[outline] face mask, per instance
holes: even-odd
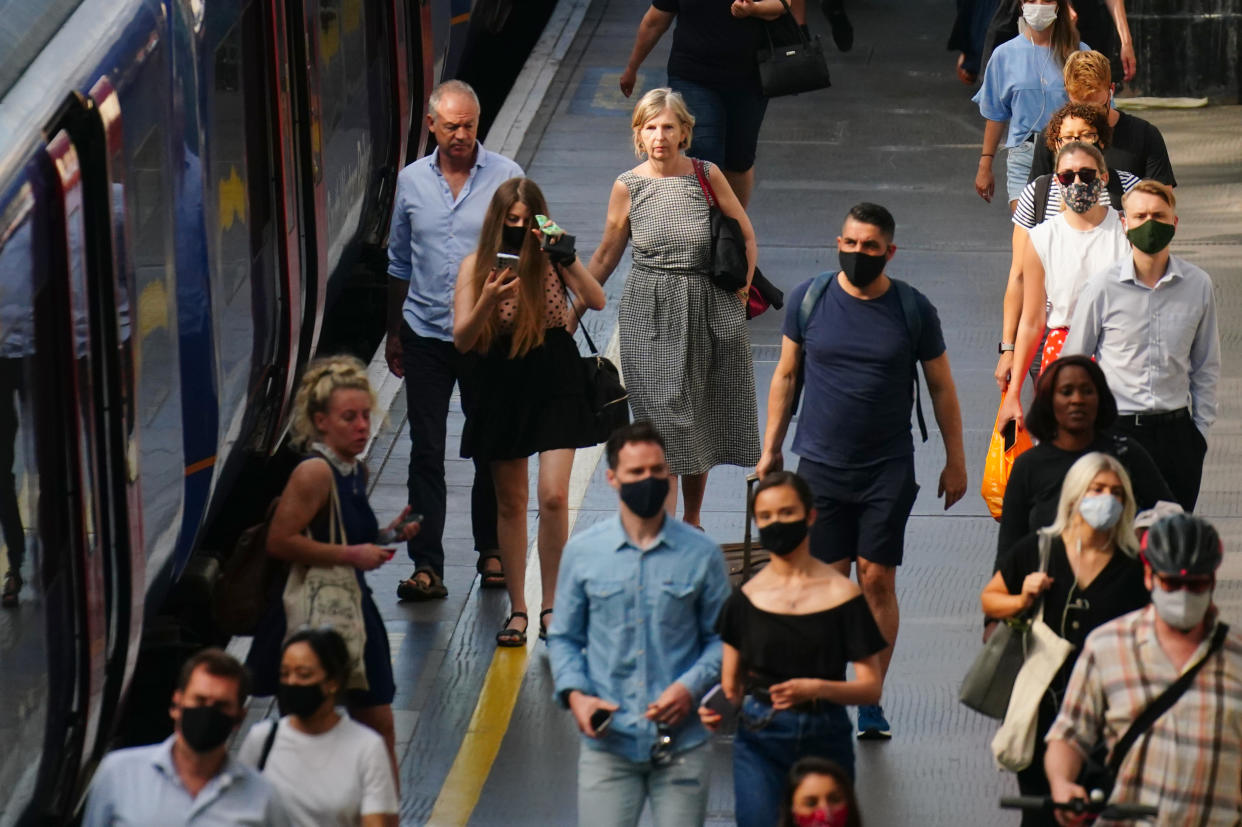
[[[1128,230],[1126,234],[1131,244],[1137,249],[1147,254],[1154,254],[1166,248],[1171,242],[1175,234],[1175,225],[1149,219],[1149,220]]]
[[[662,510],[670,488],[669,479],[651,476],[638,481],[620,484],[620,498],[627,508],[640,518],[647,519],[654,517]]]
[[[528,229],[524,226],[513,226],[505,225],[502,229],[502,241],[505,248],[510,249],[520,250],[524,244]]]
[[[1100,194],[1103,188],[1103,181],[1098,177],[1089,184],[1085,184],[1078,180],[1067,186],[1058,184],[1061,188],[1063,201],[1069,209],[1076,213],[1082,214],[1098,204]]]
[[[288,714],[301,718],[306,718],[310,716],[320,708],[324,702],[326,696],[320,684],[299,685],[281,682],[278,687],[277,696],[280,709],[284,714]]]
[[[187,745],[196,752],[201,754],[211,752],[225,743],[236,724],[236,720],[223,712],[215,705],[192,707],[181,707],[180,716],[180,732]]]
[[[808,815],[795,815],[794,819],[798,827],[845,827],[848,817],[848,808],[844,806],[830,812],[820,808]]]
[[[1198,595],[1185,588],[1169,592],[1157,585],[1151,590],[1151,598],[1157,613],[1169,626],[1184,631],[1191,629],[1202,621],[1211,603],[1212,597],[1211,589]]]
[[[887,257],[883,255],[875,256],[858,252],[839,252],[839,263],[848,280],[857,288],[862,289],[876,280],[884,271],[887,261]]]
[[[1037,31],[1043,31],[1055,22],[1057,15],[1057,7],[1053,5],[1047,5],[1035,3],[1022,3],[1022,10],[1023,17],[1028,26]]]
[[[1114,495],[1106,493],[1085,496],[1080,502],[1078,509],[1083,518],[1092,528],[1102,531],[1110,529],[1118,522],[1123,510],[1123,505]]]
[[[759,539],[763,547],[772,553],[782,557],[794,551],[806,537],[808,532],[808,524],[803,520],[785,522],[777,521],[758,528]]]

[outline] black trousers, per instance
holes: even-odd
[[[13,470],[16,453],[15,444],[19,423],[17,404],[22,392],[22,379],[23,359],[0,359],[0,527],[6,545],[9,569],[20,573],[25,553],[25,538],[16,491],[16,483]]]
[[[477,356],[459,353],[452,342],[418,336],[403,322],[401,333],[409,425],[412,445],[408,480],[409,502],[415,512],[424,515],[420,531],[408,544],[409,555],[416,568],[428,568],[443,576],[445,558],[443,541],[447,496],[445,465],[448,408],[454,384],[460,385],[463,410],[468,410],[473,390],[472,383]],[[475,549],[482,551],[497,549],[496,497],[489,464],[476,461],[471,496],[471,518]]]
[[[1199,492],[1207,443],[1188,412],[1178,418],[1154,421],[1141,415],[1137,418],[1126,415],[1120,415],[1114,428],[1119,432],[1132,437],[1150,454],[1179,504],[1188,512],[1193,511]]]

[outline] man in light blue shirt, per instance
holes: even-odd
[[[1132,253],[1087,281],[1077,300],[1062,354],[1085,354],[1095,359],[1104,371],[1120,412],[1114,427],[1139,442],[1150,454],[1180,505],[1188,512],[1194,510],[1200,486],[1208,431],[1217,415],[1217,387],[1221,372],[1219,338],[1213,286],[1209,275],[1186,260],[1170,255],[1169,248],[1177,224],[1175,196],[1168,186],[1150,178],[1135,185],[1125,197],[1123,219]]]
[[[461,386],[463,409],[470,405],[475,354],[460,354],[453,345],[453,297],[460,262],[476,247],[487,208],[499,184],[524,173],[516,163],[484,148],[477,138],[480,107],[473,89],[462,81],[450,80],[437,87],[431,95],[427,120],[438,146],[431,154],[407,166],[399,175],[388,245],[389,263],[388,332],[385,357],[392,373],[405,379],[412,446],[408,479],[409,503],[422,517],[420,532],[407,544],[415,572],[397,588],[401,600],[445,598],[443,535],[447,494],[445,478],[446,419],[454,383]],[[496,529],[496,500],[489,465],[476,462],[471,504],[473,534],[485,586],[502,586]]]
[[[219,649],[207,649],[192,657],[183,667],[170,712],[176,729],[173,735],[159,744],[116,751],[105,756],[94,776],[83,821],[84,827],[118,824],[155,825],[275,825],[281,827],[290,823],[286,812],[272,786],[255,771],[228,757],[227,740],[243,719],[248,679],[243,665]]]
[[[618,430],[607,442],[608,483],[618,490],[621,502],[619,518],[606,520],[576,535],[566,545],[559,572],[555,616],[547,639],[557,699],[571,711],[583,737],[579,760],[578,805],[579,824],[635,826],[649,797],[656,827],[681,827],[704,823],[710,761],[708,734],[695,713],[702,696],[718,681],[723,647],[714,626],[730,590],[721,549],[702,532],[664,513],[669,481],[662,438],[650,423],[637,423]]]

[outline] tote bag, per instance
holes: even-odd
[[[362,593],[353,566],[310,566],[292,563],[282,597],[286,618],[286,640],[301,628],[331,627],[341,635],[346,644],[350,661],[350,669],[346,689],[369,689],[363,657],[366,640],[366,633],[362,605]],[[339,498],[334,477],[330,492],[329,523],[329,543],[345,544],[346,540]]]

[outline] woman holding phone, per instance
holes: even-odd
[[[878,653],[887,645],[860,590],[852,580],[810,555],[808,529],[816,517],[809,485],[795,473],[784,471],[769,473],[756,487],[753,503],[761,544],[772,553],[768,564],[728,599],[717,624],[723,643],[721,685],[730,702],[741,707],[733,758],[736,819],[740,827],[769,827],[778,821],[788,772],[798,759],[811,755],[832,760],[853,778],[853,728],[844,707],[878,703],[882,684]],[[700,719],[710,729],[718,725],[723,716],[705,706],[699,709]],[[855,678],[846,679],[846,666],[853,663]]]
[[[575,448],[596,444],[594,415],[586,395],[579,351],[568,329],[572,321],[566,292],[572,292],[587,308],[602,309],[606,300],[602,287],[575,257],[571,238],[547,219],[548,207],[539,187],[529,178],[513,178],[499,186],[487,210],[477,249],[463,260],[456,285],[454,339],[459,352],[481,352],[476,396],[462,435],[462,456],[490,461],[496,490],[500,549],[512,611],[496,638],[499,646],[517,647],[526,644],[528,620],[524,583],[529,456],[539,454],[538,500],[540,513],[538,535],[543,600],[539,635],[546,638],[547,617],[552,611],[560,555],[568,534],[568,486]]]

